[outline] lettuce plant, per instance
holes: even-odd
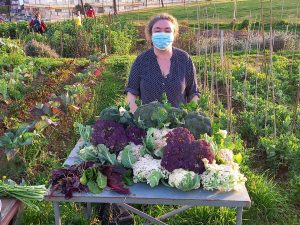
[[[0,138],[0,148],[4,148],[8,159],[9,160],[15,156],[15,155],[22,146],[28,145],[32,144],[33,138],[34,133],[28,131],[30,126],[23,124],[18,129],[7,132],[1,137]]]

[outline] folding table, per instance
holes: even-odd
[[[75,193],[71,199],[65,200],[63,193],[56,192],[50,197],[49,195],[50,191],[49,189],[45,196],[45,200],[53,202],[55,217],[55,225],[61,225],[59,203],[62,202],[82,202],[87,203],[89,213],[91,209],[91,203],[115,203],[144,218],[151,224],[166,225],[162,220],[195,206],[216,206],[233,207],[237,209],[236,220],[236,225],[242,225],[242,215],[244,207],[250,207],[251,203],[247,190],[244,185],[240,191],[223,192],[217,191],[208,191],[201,189],[185,192],[172,188],[161,185],[152,188],[148,185],[144,183],[138,183],[129,187],[131,194],[127,195],[121,194],[111,191],[107,188],[101,194],[83,193]],[[129,205],[130,204],[151,204],[174,205],[180,205],[181,207],[157,218],[155,218]],[[72,166],[78,159],[76,152],[83,143],[80,139],[63,165],[68,166]]]

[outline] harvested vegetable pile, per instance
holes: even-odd
[[[155,102],[139,106],[133,116],[126,107],[112,106],[105,109],[100,113],[100,119],[91,127],[76,123],[78,130],[84,143],[77,152],[79,165],[75,165],[68,168],[55,171],[52,178],[52,191],[60,190],[64,193],[66,198],[72,197],[72,192],[87,191],[97,194],[107,187],[114,191],[124,194],[129,194],[129,189],[125,186],[144,181],[152,187],[162,184],[184,191],[188,191],[202,187],[208,190],[215,190],[228,191],[237,189],[245,183],[246,179],[239,171],[238,164],[234,162],[234,153],[223,143],[228,143],[227,131],[218,131],[217,135],[213,135],[210,119],[198,110],[192,110],[186,105],[181,108],[172,108],[167,101],[163,103]]]

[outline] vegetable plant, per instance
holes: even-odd
[[[28,145],[32,144],[34,133],[30,132],[29,131],[29,126],[25,124],[21,125],[17,129],[8,131],[9,132],[4,133],[4,135],[0,137],[0,148],[6,149],[5,150],[8,159],[9,160],[15,156],[15,155],[22,146]]]

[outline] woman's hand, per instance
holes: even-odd
[[[129,105],[130,108],[130,112],[133,113],[138,109],[136,108],[138,108],[136,103],[135,102],[137,98],[137,96],[132,94],[133,93],[127,92],[127,101]]]

